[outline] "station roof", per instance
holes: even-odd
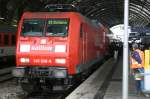
[[[102,23],[108,25],[110,27],[115,25],[122,24],[124,20],[124,0],[77,0],[72,2],[76,3],[78,3],[77,4],[81,10],[86,16],[100,20]],[[129,0],[129,25],[135,27],[142,27],[149,26],[150,20],[150,0]],[[68,1],[69,3],[69,0]]]
[[[53,4],[72,4],[79,8],[82,13],[88,17],[99,20],[101,23],[109,27],[111,27],[119,24],[123,24],[124,18],[124,0],[0,0],[0,4],[3,6],[5,5],[1,3],[5,1],[7,9],[10,9],[18,7],[19,11],[22,10],[27,9],[27,5],[29,8],[33,8],[37,9],[40,7],[44,7],[40,5]],[[135,27],[143,27],[150,26],[150,0],[129,0],[129,25]],[[13,5],[12,8],[8,5]],[[12,13],[13,9],[12,11],[9,11]],[[5,9],[4,12],[6,12]],[[2,13],[1,10],[0,13]],[[2,9],[1,7],[0,9]],[[9,13],[8,15],[10,15]]]

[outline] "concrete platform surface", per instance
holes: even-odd
[[[120,59],[117,64],[117,68],[114,74],[113,75],[113,76],[108,88],[107,89],[107,90],[103,99],[122,99],[122,70],[123,64],[122,59]],[[128,99],[150,99],[150,96],[149,98],[144,96],[144,94],[136,94],[136,90],[135,83],[134,79],[130,76],[129,77],[129,89],[128,93],[129,91]]]

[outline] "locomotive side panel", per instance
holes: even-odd
[[[79,53],[80,51],[78,47],[79,42],[80,40],[79,41],[80,26],[80,21],[78,17],[78,15],[76,15],[72,14],[70,17],[69,33],[68,37],[68,41],[69,45],[68,46],[69,50],[68,55],[69,53],[68,58],[68,73],[72,75],[76,74],[77,73],[76,69],[76,65],[80,63],[80,56],[79,58],[80,54]]]
[[[107,32],[105,32],[103,27],[96,25],[98,26],[93,25],[93,23],[92,23],[88,20],[84,19],[84,21],[82,21],[80,26],[81,30],[80,28],[79,39],[80,37],[79,46],[79,51],[80,55],[79,55],[80,57],[78,58],[80,62],[81,63],[77,64],[77,67],[76,67],[78,71],[82,72],[86,71],[91,68],[93,67],[91,66],[100,60],[104,57],[106,51],[105,50],[105,46],[108,46],[106,45],[105,44],[105,33]]]

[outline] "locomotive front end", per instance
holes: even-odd
[[[20,82],[24,85],[24,83],[33,84],[36,80],[36,83],[43,83],[47,85],[49,82],[49,85],[53,83],[53,84],[57,84],[55,80],[61,80],[61,83],[63,80],[63,84],[65,83],[64,79],[66,79],[68,75],[68,64],[69,66],[68,59],[68,38],[67,40],[69,24],[69,19],[63,18],[26,18],[22,20],[18,30],[17,48],[16,55],[16,60],[17,66],[13,71],[13,75],[18,78],[19,78]]]
[[[55,68],[57,68],[60,70],[61,70],[67,66],[67,62],[66,58],[67,54],[67,41],[68,23],[68,19],[24,19],[22,26],[22,28],[19,38],[18,36],[17,51],[17,68],[24,67],[26,71],[25,73],[27,73],[27,70],[29,75],[30,73],[30,71],[40,71],[39,67],[40,68],[47,68],[47,71],[55,71],[54,73],[49,72],[51,73],[49,74],[57,74],[57,69],[55,70]],[[29,70],[31,69],[28,68],[33,68],[36,67],[36,69]],[[51,68],[50,66],[52,66],[52,70]]]

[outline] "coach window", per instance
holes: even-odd
[[[0,35],[0,47],[2,45],[2,41],[1,34]]]
[[[12,35],[12,45],[15,45],[16,43],[16,36],[14,35]]]
[[[9,44],[8,34],[5,34],[4,37],[4,44],[7,45]]]

